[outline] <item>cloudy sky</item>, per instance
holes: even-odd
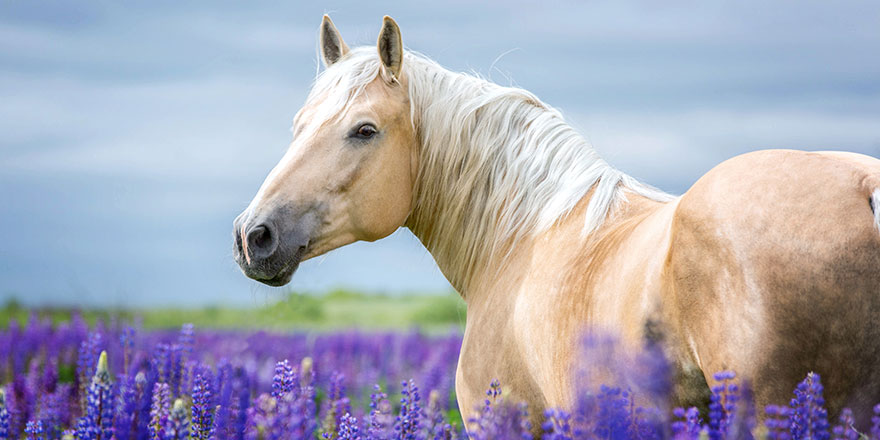
[[[439,3],[363,1],[245,3],[232,1],[154,2],[122,5],[118,2],[3,2],[0,14],[0,299],[17,298],[29,304],[136,305],[264,304],[280,292],[245,279],[231,259],[231,224],[289,144],[291,119],[304,100],[316,71],[316,32],[322,13],[330,13],[349,45],[374,44],[382,15],[392,15],[400,24],[405,45],[433,57],[452,70],[477,72],[495,81],[527,88],[561,111],[612,164],[667,191],[681,193],[715,164],[737,154],[761,148],[842,149],[880,156],[880,3],[851,1],[621,2],[472,2],[447,0]],[[443,291],[449,288],[430,256],[404,229],[382,242],[356,244],[303,264],[289,288],[311,292],[347,286],[370,291]]]

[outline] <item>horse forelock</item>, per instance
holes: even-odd
[[[573,209],[591,189],[595,188],[585,214],[583,231],[585,236],[600,227],[616,205],[624,201],[627,191],[660,201],[672,199],[669,195],[642,183],[607,164],[584,138],[565,122],[561,114],[526,90],[498,85],[475,75],[451,72],[423,55],[407,50],[402,67],[408,86],[413,127],[419,139],[419,158],[412,213],[406,224],[422,240],[460,292],[474,273],[494,255],[507,249],[520,238],[546,231]],[[321,106],[319,117],[328,120],[340,117],[380,74],[380,62],[374,47],[359,47],[352,50],[339,61],[318,75],[307,102]]]

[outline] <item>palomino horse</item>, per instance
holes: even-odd
[[[467,303],[466,329],[456,376],[456,392],[465,417],[469,417],[490,381],[498,378],[513,398],[526,401],[534,415],[551,406],[568,407],[573,399],[571,366],[577,354],[577,336],[584,327],[611,330],[627,343],[639,345],[649,331],[661,330],[669,356],[678,368],[680,399],[711,384],[714,371],[732,370],[753,383],[757,404],[786,403],[795,384],[810,371],[821,373],[831,413],[847,405],[862,419],[880,396],[880,161],[859,154],[778,150],[749,153],[717,165],[680,198],[667,195],[607,165],[559,113],[525,90],[503,87],[469,75],[451,72],[421,55],[404,50],[398,25],[386,16],[375,48],[349,49],[326,15],[319,34],[325,68],[293,122],[293,142],[246,210],[234,221],[235,257],[247,277],[275,286],[287,284],[299,263],[358,240],[375,241],[407,226],[432,254],[440,268]]]

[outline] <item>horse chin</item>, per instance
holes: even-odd
[[[297,269],[307,249],[307,246],[300,246],[297,250],[291,257],[287,264],[280,269],[272,278],[252,278],[257,281],[273,287],[280,287],[289,283]]]
[[[255,279],[264,284],[274,287],[280,287],[285,285],[289,283],[298,266],[298,262],[292,269],[287,269],[279,273],[274,277],[270,279]]]

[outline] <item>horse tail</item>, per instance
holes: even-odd
[[[880,231],[880,188],[875,188],[870,198],[870,202],[872,210],[874,217],[874,224],[876,228]]]
[[[875,168],[873,169],[864,170],[865,173],[861,179],[861,186],[862,194],[867,194],[869,203],[873,216],[873,226],[880,233],[880,169]]]

